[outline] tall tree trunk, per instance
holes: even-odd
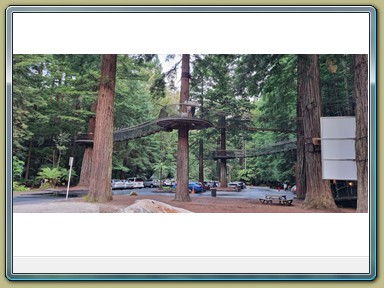
[[[298,76],[298,89],[297,104],[296,108],[297,114],[297,155],[295,171],[296,175],[296,193],[298,199],[303,199],[305,198],[307,187],[306,189],[305,166],[305,141],[303,129],[303,118],[301,106],[301,95],[305,94],[302,78],[304,77]],[[303,63],[299,63],[299,65],[303,65]]]
[[[92,162],[93,150],[93,146],[88,145],[85,147],[81,170],[80,179],[78,185],[79,186],[89,187],[92,168]]]
[[[356,100],[356,141],[355,148],[356,152],[357,174],[357,181],[358,185],[357,190],[358,197],[357,202],[357,212],[364,213],[368,212],[368,181],[369,177],[368,172],[368,56],[364,54],[365,55],[355,55],[355,74],[354,89]]]
[[[94,202],[104,202],[112,200],[111,176],[112,172],[113,133],[114,99],[117,55],[106,54],[102,58],[101,77],[99,87],[96,116],[93,155],[92,168],[89,189],[89,201]]]
[[[203,183],[204,181],[204,167],[203,150],[203,139],[200,139],[199,142],[199,182]]]
[[[186,202],[191,201],[188,188],[189,184],[189,140],[188,138],[189,134],[189,130],[188,126],[181,126],[178,130],[178,142],[177,165],[177,185],[176,192],[174,200],[179,201]],[[190,54],[182,54],[182,63],[180,95],[180,103],[183,103],[189,99],[189,64]],[[185,106],[181,105],[181,112],[186,112]]]
[[[26,166],[25,171],[26,169],[25,175],[25,179],[26,181],[29,177],[30,164],[31,160],[32,148],[32,139],[31,137],[29,144],[28,154],[27,159]]]
[[[220,145],[220,154],[224,156],[226,156],[226,128],[225,117],[226,116],[222,115],[220,121],[220,125],[222,126],[221,130]],[[227,187],[227,163],[226,158],[221,158],[220,161],[220,183],[221,187]]]
[[[80,178],[78,185],[88,187],[90,183],[89,180],[91,176],[92,167],[93,145],[87,145],[86,144],[83,158],[81,171]],[[89,119],[88,126],[88,138],[94,138],[95,124],[96,120],[94,116]]]
[[[54,147],[52,151],[52,167],[55,167],[56,165],[56,148]]]
[[[301,83],[301,88],[299,92],[303,118],[303,122],[305,145],[305,163],[306,185],[307,188],[306,195],[303,205],[306,208],[329,209],[338,209],[332,196],[329,181],[322,180],[321,158],[321,154],[315,150],[311,139],[320,137],[321,97],[320,88],[320,81],[318,55],[298,55],[298,75],[299,79],[298,83]]]
[[[199,134],[201,138],[200,137],[199,144],[199,182],[203,183],[204,181],[204,154],[203,156],[204,148],[204,144],[203,139],[206,139],[205,134],[202,130]],[[200,104],[200,108],[203,114],[204,108],[204,77],[205,76],[201,75],[201,85]]]

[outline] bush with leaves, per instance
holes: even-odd
[[[38,174],[37,178],[43,180],[48,183],[49,183],[52,188],[56,187],[57,182],[58,182],[63,175],[62,176],[62,171],[58,168],[43,167],[38,173]]]
[[[16,157],[18,156],[13,156],[13,162],[12,160],[13,167],[12,165],[13,170],[13,174],[12,174],[14,182],[15,181],[20,180],[22,173],[24,169],[24,162]]]
[[[69,181],[68,180],[69,171],[67,169],[60,167],[56,168],[56,167],[52,168],[48,167],[43,167],[39,172],[37,178],[46,182],[44,183],[49,183],[50,187],[53,188],[57,186],[59,184],[64,184]],[[72,170],[71,174],[71,178],[73,177],[77,177],[76,171]]]
[[[14,192],[15,191],[22,192],[26,191],[29,191],[29,188],[15,181],[13,181],[13,188],[12,186]]]
[[[22,174],[24,170],[24,162],[16,157],[18,156],[13,156],[12,163],[13,164],[12,169],[12,181],[13,191],[28,191],[29,189],[25,186],[19,183],[19,182],[21,179]]]
[[[61,176],[59,180],[59,183],[62,184],[68,183],[69,170],[65,168],[61,167],[58,168],[61,173]],[[72,180],[72,179],[78,176],[75,170],[72,169],[71,174],[71,182]]]

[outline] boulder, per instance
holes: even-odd
[[[120,212],[123,213],[193,213],[193,212],[180,208],[172,206],[168,204],[154,200],[148,199],[141,199],[143,200],[138,200],[133,204],[125,208],[122,208]]]

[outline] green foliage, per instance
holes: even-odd
[[[320,69],[321,84],[322,102],[323,106],[322,108],[324,116],[355,116],[355,98],[353,90],[354,84],[354,70],[353,55],[320,55],[319,59]]]
[[[16,180],[20,180],[22,174],[24,170],[24,163],[23,161],[18,159],[18,157],[14,156],[13,157],[13,162],[12,164],[13,172],[12,174],[14,182]]]
[[[43,167],[39,172],[37,178],[48,182],[52,188],[56,187],[56,185],[60,183],[67,182],[69,174],[69,170],[66,169],[61,167],[56,167],[52,168],[48,167]],[[76,171],[71,170],[71,178],[77,176]]]
[[[175,175],[176,167],[175,163],[168,163],[168,165],[165,163],[159,162],[155,164],[154,163],[153,169],[155,173],[156,177],[157,175],[159,179],[164,179],[169,177],[170,176],[171,178]]]
[[[61,174],[61,177],[59,179],[60,183],[63,184],[65,183],[63,182],[68,182],[69,170],[62,167],[60,167],[58,168]],[[78,177],[77,172],[74,170],[72,170],[71,173],[71,182],[74,178]]]
[[[238,170],[237,175],[237,179],[244,181],[247,183],[248,183],[252,180],[253,176],[253,170],[251,169],[240,169],[242,170]]]
[[[69,138],[70,134],[65,132],[61,132],[60,130],[60,132],[53,140],[55,144],[56,148],[59,152],[59,154],[57,162],[57,167],[59,167],[60,163],[60,159],[63,152],[67,150],[69,148],[65,145],[71,140]]]
[[[22,192],[29,191],[29,188],[19,183],[20,182],[13,181],[13,191],[20,192]]]
[[[57,168],[43,167],[39,172],[37,178],[40,179],[45,180],[50,184],[52,188],[55,187],[60,178],[63,176],[61,171]]]

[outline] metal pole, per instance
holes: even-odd
[[[66,196],[66,201],[68,198],[69,189],[70,185],[71,173],[73,162],[73,157],[70,157],[69,160],[70,169],[69,171],[68,182]]]

